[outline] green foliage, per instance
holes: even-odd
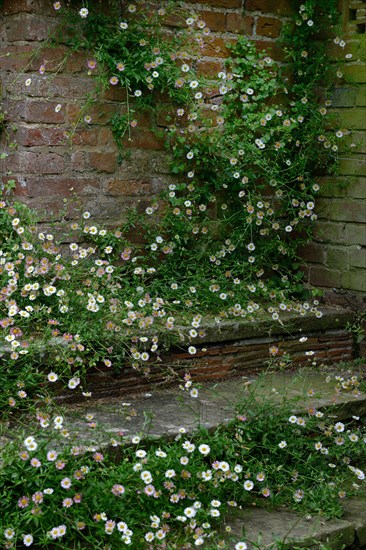
[[[182,548],[189,544],[211,548],[228,548],[218,531],[218,524],[228,511],[251,505],[273,507],[286,505],[300,513],[333,518],[342,515],[341,499],[357,492],[364,479],[364,473],[359,467],[365,460],[365,429],[359,418],[337,423],[331,410],[322,412],[311,409],[302,416],[292,413],[298,404],[284,399],[279,407],[270,399],[266,400],[254,391],[249,391],[237,405],[235,419],[212,432],[202,429],[188,435],[183,428],[173,441],[157,441],[117,435],[110,440],[109,449],[97,449],[70,439],[67,420],[51,410],[36,413],[27,423],[27,429],[3,449],[0,488],[2,511],[0,522],[0,536],[8,549],[21,544],[24,536],[31,535],[39,548],[102,548],[119,549],[122,544],[138,549],[163,544],[170,548]],[[92,428],[94,415],[86,415],[84,431]]]
[[[97,367],[121,369],[127,361],[145,374],[159,367],[161,353],[174,342],[188,347],[192,339],[203,337],[202,320],[207,313],[221,318],[236,317],[252,319],[264,317],[281,322],[282,312],[295,311],[322,316],[302,282],[301,260],[297,257],[298,247],[309,239],[315,221],[316,175],[337,165],[337,142],[347,131],[332,128],[327,108],[327,84],[333,81],[323,49],[313,46],[313,39],[335,10],[327,3],[320,14],[311,1],[300,6],[295,25],[284,38],[292,65],[278,65],[264,52],[258,54],[253,43],[241,36],[233,47],[225,69],[210,81],[197,77],[194,68],[208,35],[205,23],[192,13],[187,14],[174,3],[150,11],[144,2],[121,7],[119,3],[76,10],[61,8],[60,38],[74,51],[87,49],[91,54],[86,71],[95,81],[98,94],[110,87],[122,93],[121,112],[110,122],[123,158],[123,142],[137,123],[139,111],[156,105],[166,91],[175,109],[168,114],[167,144],[171,151],[174,182],[141,213],[132,211],[126,225],[111,229],[91,221],[89,212],[81,213],[79,222],[71,223],[61,241],[72,242],[67,251],[51,233],[37,233],[35,216],[20,204],[1,203],[0,216],[2,245],[0,268],[2,294],[0,322],[4,331],[3,359],[7,365],[0,375],[3,388],[2,405],[26,406],[25,395],[35,396],[40,375],[47,384],[50,374],[74,388],[83,388],[88,369]],[[173,34],[164,27],[165,18],[174,8],[174,16],[188,27]],[[87,113],[96,97],[90,94],[76,123],[94,124]],[[131,232],[141,234],[140,245],[130,242]],[[44,349],[52,346],[52,367]],[[189,352],[195,354],[198,346],[196,339]],[[185,331],[178,327],[184,324],[190,328]],[[37,374],[32,383],[32,367]]]

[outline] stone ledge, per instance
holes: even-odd
[[[206,335],[203,339],[195,339],[185,344],[185,348],[192,343],[197,347],[197,353],[193,355],[182,349],[174,348],[162,355],[160,362],[146,365],[149,370],[148,376],[137,371],[127,364],[122,365],[118,373],[102,366],[88,372],[84,385],[84,391],[92,391],[96,397],[123,395],[127,393],[146,391],[171,383],[173,376],[167,379],[167,369],[181,377],[188,372],[194,381],[221,380],[262,370],[270,359],[269,348],[272,344],[278,346],[280,355],[290,354],[294,365],[308,364],[315,359],[320,363],[336,363],[342,361],[348,361],[354,358],[353,341],[351,333],[346,330],[346,325],[354,320],[354,313],[339,308],[325,308],[321,318],[316,318],[313,314],[306,318],[299,315],[283,315],[283,322],[274,326],[273,321],[224,320],[217,324],[214,320],[204,319],[200,328],[205,329]],[[73,398],[72,394],[64,393],[60,396],[63,400]],[[188,333],[189,327],[177,327],[183,333]],[[305,354],[310,350],[314,352],[313,357]],[[299,337],[307,337],[306,341],[299,342]]]
[[[348,499],[343,503],[344,511],[344,517],[340,519],[327,520],[314,517],[308,520],[286,509],[269,511],[257,508],[245,509],[237,512],[236,516],[226,517],[226,524],[232,528],[232,535],[238,540],[247,540],[248,550],[256,550],[273,549],[290,550],[294,548],[302,548],[306,550],[318,550],[323,547],[322,543],[333,550],[339,550],[351,548],[366,548],[364,535],[366,531],[366,496]],[[229,549],[234,549],[236,543],[232,543]],[[242,531],[246,532],[243,538]]]

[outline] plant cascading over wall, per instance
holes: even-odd
[[[85,50],[91,54],[85,69],[95,81],[95,93],[88,96],[69,136],[78,125],[94,124],[88,112],[95,98],[109,87],[124,87],[127,99],[111,122],[123,163],[123,144],[136,124],[135,112],[158,108],[161,95],[169,96],[172,108],[167,120],[166,143],[172,154],[171,170],[177,179],[146,210],[145,218],[132,211],[128,222],[118,230],[98,226],[86,211],[70,228],[75,239],[70,246],[71,254],[64,254],[51,235],[37,232],[32,214],[23,205],[1,202],[2,248],[0,276],[2,280],[1,322],[9,355],[7,384],[36,385],[34,367],[40,357],[34,334],[40,334],[55,347],[52,373],[36,372],[40,379],[65,379],[71,389],[76,388],[88,367],[102,363],[107,367],[120,365],[127,355],[135,367],[150,371],[152,359],[174,332],[184,341],[204,335],[201,319],[210,312],[219,318],[264,315],[280,321],[282,311],[311,309],[316,316],[321,314],[311,304],[289,302],[294,295],[306,300],[297,252],[299,245],[308,241],[316,215],[314,209],[319,186],[315,176],[336,168],[338,143],[347,130],[332,127],[328,111],[329,91],[336,68],[329,62],[315,38],[323,25],[335,26],[338,16],[334,2],[324,2],[320,10],[312,0],[299,6],[282,39],[288,62],[279,66],[266,52],[258,53],[253,42],[241,37],[232,45],[223,70],[209,80],[198,75],[195,68],[203,46],[211,38],[207,25],[194,14],[180,8],[176,2],[167,2],[158,8],[145,2],[113,3],[106,7],[86,3],[74,9],[55,1],[54,6],[60,17],[59,35],[72,51]],[[139,246],[128,241],[127,235],[130,230],[144,233],[144,244]],[[183,24],[177,32],[166,26],[171,11]],[[174,327],[183,321],[191,326],[186,335]],[[18,401],[11,388],[5,397],[13,407]]]

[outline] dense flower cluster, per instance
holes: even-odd
[[[129,437],[119,435],[110,440],[111,447],[120,447],[116,463],[112,453],[75,442],[57,442],[57,436],[70,439],[65,420],[59,416],[43,417],[39,427],[33,426],[32,435],[13,441],[3,452],[3,473],[1,487],[4,495],[0,523],[0,538],[5,548],[14,548],[21,542],[27,546],[47,547],[51,543],[64,548],[82,539],[95,547],[99,545],[111,549],[125,547],[144,548],[164,541],[168,548],[183,547],[183,542],[192,546],[227,547],[217,530],[217,523],[230,508],[269,501],[275,504],[286,504],[308,513],[322,513],[331,517],[340,515],[341,500],[364,486],[365,473],[362,467],[366,454],[366,433],[360,417],[354,417],[342,422],[335,420],[332,409],[328,412],[311,406],[300,415],[293,414],[294,402],[283,401],[280,409],[252,393],[238,404],[236,416],[228,426],[219,428],[213,433],[202,430],[190,435],[182,426],[173,442],[143,442],[139,436]],[[356,382],[356,378],[348,379],[337,377],[339,382],[348,387]],[[238,549],[246,548],[246,541],[235,542]],[[49,440],[58,447],[57,451],[50,447]],[[18,480],[15,485],[12,480],[15,472]],[[89,423],[90,418],[87,414],[84,422]]]
[[[69,245],[60,245],[51,231],[40,231],[34,214],[22,204],[7,200],[0,200],[0,294],[1,358],[7,366],[0,371],[0,407],[7,412],[37,404],[35,427],[20,441],[14,441],[3,452],[1,540],[6,549],[18,545],[63,548],[82,540],[92,547],[117,548],[186,543],[197,546],[210,543],[226,547],[213,526],[228,507],[240,506],[257,497],[335,516],[341,512],[338,499],[357,489],[364,479],[365,435],[357,417],[343,423],[312,408],[301,416],[288,409],[285,416],[269,415],[252,403],[241,404],[234,422],[212,434],[202,432],[189,437],[183,428],[175,443],[143,446],[137,436],[120,449],[123,459],[116,464],[105,450],[64,443],[70,436],[64,417],[49,408],[49,389],[62,384],[86,397],[92,396],[84,377],[89,368],[121,369],[127,362],[145,375],[159,367],[161,351],[173,342],[183,345],[191,356],[203,350],[205,315],[212,314],[218,325],[226,318],[266,319],[280,323],[289,311],[320,317],[319,303],[304,291],[297,249],[309,236],[316,217],[317,174],[335,164],[339,143],[349,130],[331,126],[324,55],[310,41],[319,24],[314,0],[307,0],[298,10],[292,47],[288,51],[294,73],[294,82],[287,81],[286,70],[243,38],[238,40],[224,69],[209,81],[197,75],[195,67],[210,32],[205,22],[193,13],[174,10],[187,30],[172,34],[163,25],[172,3],[167,2],[148,16],[141,1],[128,4],[122,13],[100,14],[85,3],[67,17],[71,48],[87,47],[91,53],[85,69],[100,91],[114,85],[126,89],[126,114],[111,121],[118,146],[138,123],[133,114],[140,108],[152,107],[156,93],[168,91],[176,108],[165,133],[173,151],[172,171],[177,180],[147,207],[145,218],[133,212],[124,227],[110,229],[99,224],[87,210],[67,228]],[[359,391],[357,378],[336,380],[336,391]],[[194,399],[199,395],[188,372],[179,386]],[[90,96],[75,123],[94,124],[88,110],[93,100]],[[126,237],[133,226],[144,233],[144,244],[138,247]],[[282,369],[288,361],[273,345],[268,352]],[[324,15],[334,21],[334,15],[331,0],[324,2]],[[236,550],[246,550],[246,541],[236,542]],[[60,1],[53,8],[61,14],[66,10]],[[119,438],[111,440],[112,447],[127,443]],[[94,429],[96,421],[88,414],[87,425]],[[42,63],[38,72],[47,76],[47,66]],[[24,82],[26,89],[33,82],[29,76]],[[307,352],[309,362],[314,362],[313,351]],[[345,43],[337,37],[336,42],[342,49]],[[324,83],[322,95],[315,88]]]

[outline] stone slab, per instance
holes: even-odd
[[[329,372],[319,372],[303,368],[300,372],[281,372],[237,378],[215,383],[203,383],[198,398],[193,398],[178,389],[155,390],[149,393],[120,398],[85,399],[84,403],[68,404],[65,413],[66,424],[71,434],[78,434],[78,438],[88,442],[108,444],[108,438],[122,431],[127,437],[137,434],[147,437],[174,437],[182,426],[189,432],[200,426],[208,429],[212,429],[232,419],[235,413],[235,405],[240,401],[255,399],[261,401],[266,398],[276,405],[282,404],[284,399],[293,401],[293,413],[301,413],[312,407],[320,410],[331,407],[333,415],[340,419],[346,419],[354,415],[361,416],[366,414],[366,394],[353,395],[349,392],[337,393],[334,382],[325,382]],[[89,429],[85,419],[86,415],[93,415],[93,419],[97,424],[98,429]],[[366,374],[366,362],[360,369],[360,373]],[[313,398],[306,395],[309,389],[314,390]],[[340,370],[328,369],[338,374]],[[348,377],[344,370],[342,375]]]
[[[268,511],[264,509],[250,508],[239,511],[236,517],[227,517],[226,522],[232,529],[231,535],[237,540],[246,541],[249,550],[289,550],[293,549],[320,550],[322,542],[333,550],[342,550],[352,545],[355,540],[355,528],[352,516],[351,521],[343,519],[335,519],[327,521],[320,517],[307,519],[285,509]],[[230,549],[235,549],[235,541],[229,544]],[[362,522],[366,526],[366,517]]]

